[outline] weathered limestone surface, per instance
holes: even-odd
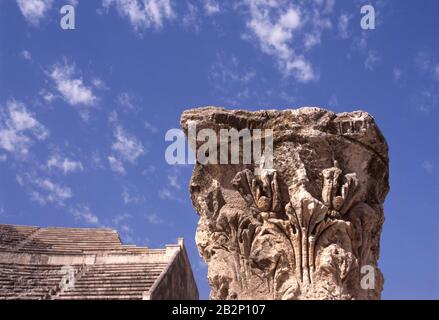
[[[199,252],[208,265],[208,274],[212,299],[380,299],[384,279],[377,265],[379,254],[381,229],[384,219],[383,204],[388,191],[389,165],[387,144],[371,115],[361,111],[337,114],[323,109],[311,107],[280,111],[271,110],[254,112],[242,111],[229,111],[222,108],[209,107],[188,110],[181,116],[181,126],[187,133],[188,121],[196,121],[197,131],[204,128],[221,129],[274,129],[274,170],[263,170],[261,175],[255,176],[255,165],[196,165],[190,184],[192,202],[200,217],[196,237]],[[365,265],[374,271],[374,282],[361,285]]]

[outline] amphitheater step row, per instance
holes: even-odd
[[[141,299],[144,292],[148,291],[165,267],[166,263],[146,264],[114,264],[83,266],[71,266],[67,270],[65,266],[41,265],[21,265],[0,263],[0,297],[6,299],[14,297],[20,299],[44,298],[57,299],[118,299],[122,298],[131,299]],[[69,279],[68,272],[72,273]]]

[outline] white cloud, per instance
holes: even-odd
[[[431,87],[426,87],[421,90],[423,91],[418,92],[414,99],[414,104],[418,106],[419,110],[425,113],[429,113],[431,111],[436,107],[439,101],[439,96],[437,93],[437,89],[430,86]]]
[[[144,121],[144,125],[145,129],[149,130],[151,133],[155,133],[159,130],[157,128],[147,121]]]
[[[173,166],[166,176],[167,182],[165,186],[159,190],[158,195],[160,199],[167,200],[177,201],[183,203],[184,203],[184,201],[180,196],[182,187],[180,182],[179,179],[181,172],[180,168],[178,167]]]
[[[198,7],[189,2],[186,3],[187,9],[187,13],[183,15],[182,19],[181,19],[184,26],[190,28],[188,27],[192,27],[197,33],[200,29],[200,23],[201,19],[200,19],[198,11]]]
[[[225,103],[236,106],[238,105],[250,97],[257,97],[262,92],[250,85],[251,82],[255,83],[259,78],[254,70],[243,66],[245,64],[238,60],[237,56],[221,53],[217,53],[216,57],[216,62],[211,66],[210,70],[209,79],[212,84],[212,86],[217,93]]]
[[[111,124],[117,124],[118,119],[119,117],[118,118],[118,113],[114,110],[110,112],[109,115],[108,119]]]
[[[220,7],[218,1],[214,0],[205,0],[203,1],[204,5],[204,9],[207,15],[212,15],[216,14],[220,12]]]
[[[102,162],[102,158],[100,153],[98,152],[100,151],[93,151],[91,155],[91,166],[94,168],[99,169],[103,169],[104,167],[103,163]]]
[[[47,163],[47,167],[50,169],[57,169],[61,171],[65,174],[73,173],[74,172],[79,171],[83,171],[83,166],[81,162],[72,160],[65,157],[61,157],[61,156],[57,154],[54,154],[48,159]]]
[[[64,64],[55,64],[52,68],[49,75],[52,80],[54,81],[56,88],[66,102],[73,106],[81,105],[88,106],[94,105],[98,98],[94,94],[91,87],[84,84],[82,77],[78,77],[75,68],[75,64],[70,64],[66,61],[64,61]]]
[[[112,144],[112,154],[107,157],[110,167],[113,171],[121,174],[125,174],[126,172],[124,165],[125,162],[132,164],[136,163],[137,159],[145,153],[145,150],[140,140],[134,136],[126,132],[121,126],[117,124],[117,117],[115,112],[109,121],[115,125],[114,134],[115,141]]]
[[[120,105],[124,111],[138,111],[139,107],[137,106],[142,103],[141,99],[132,94],[125,92],[121,92],[117,97],[117,101],[118,105]]]
[[[395,82],[398,82],[401,78],[403,74],[402,70],[400,68],[396,67],[393,70],[393,78]]]
[[[330,98],[328,102],[329,107],[332,108],[337,108],[339,105],[339,103],[337,95],[334,93],[333,93]]]
[[[29,61],[32,61],[32,57],[31,53],[27,50],[23,50],[21,53],[22,58]]]
[[[432,162],[427,160],[426,162],[425,160],[422,164],[423,169],[429,174],[433,174],[435,171],[435,166]]]
[[[416,55],[414,63],[416,70],[420,76],[420,81],[421,85],[413,99],[413,104],[418,106],[419,110],[423,112],[428,113],[436,108],[439,102],[438,86],[436,80],[439,80],[439,64],[436,55],[431,53],[427,51],[421,51]]]
[[[38,26],[41,20],[45,18],[53,3],[53,0],[17,0],[17,4],[21,12],[25,18],[30,24],[34,26]]]
[[[153,213],[151,214],[149,214],[145,215],[145,219],[149,222],[148,223],[155,225],[163,224],[164,222],[164,220],[160,218],[157,214]]]
[[[376,66],[381,60],[376,51],[370,50],[369,50],[368,54],[364,63],[365,68],[370,71],[373,71]]]
[[[49,134],[48,130],[37,120],[32,113],[27,110],[24,104],[13,100],[9,100],[0,112],[0,147],[17,156],[23,157],[27,155],[30,147],[34,142],[34,138],[41,141],[46,139]]]
[[[175,198],[172,194],[171,190],[168,188],[164,188],[159,191],[159,197],[162,199],[175,200]]]
[[[135,137],[129,134],[120,126],[116,126],[114,134],[115,138],[115,142],[112,145],[112,149],[119,158],[124,161],[131,163],[135,163],[138,157],[139,157],[145,153],[142,143]]]
[[[148,167],[142,170],[142,175],[147,176],[151,175],[156,172],[156,167],[153,165],[149,164]]]
[[[139,203],[143,198],[137,195],[133,190],[129,190],[129,188],[125,187],[124,188],[124,189],[121,195],[121,196],[123,200],[124,204],[137,203]]]
[[[439,81],[439,64],[436,59],[437,58],[433,56],[427,52],[423,51],[420,51],[415,58],[415,65],[418,69],[420,71],[425,74],[429,75],[431,77],[435,80]]]
[[[245,2],[249,9],[249,16],[246,22],[247,26],[251,33],[251,39],[255,39],[263,52],[276,58],[279,68],[284,74],[288,76],[292,75],[297,80],[304,83],[319,79],[312,65],[300,51],[305,52],[321,42],[321,35],[324,29],[332,27],[330,21],[325,15],[332,11],[333,1],[302,1],[297,3],[293,6],[289,1],[282,1],[246,0]],[[298,41],[302,38],[302,42]]]
[[[178,174],[175,170],[173,173],[168,175],[167,177],[169,185],[170,186],[178,190],[182,189],[181,188],[181,185],[178,180]]]
[[[171,0],[103,0],[102,3],[103,7],[108,11],[110,7],[115,6],[120,16],[128,19],[135,31],[142,31],[149,28],[159,29],[163,27],[165,21],[170,20],[174,17],[174,12],[171,4]]]
[[[342,39],[346,39],[350,37],[349,28],[350,19],[353,18],[348,14],[344,13],[340,15],[338,22],[338,29],[339,35]]]
[[[31,200],[37,202],[42,205],[49,204],[56,204],[62,206],[64,206],[66,200],[72,197],[73,194],[70,188],[61,185],[54,182],[48,178],[41,178],[37,176],[29,174],[23,175],[17,175],[16,179],[19,184],[24,187],[30,189]]]
[[[213,83],[218,84],[224,85],[232,83],[235,88],[238,85],[246,85],[257,76],[255,70],[242,70],[240,62],[236,56],[226,56],[222,54],[217,54],[216,61],[211,68],[210,77]]]
[[[42,98],[47,102],[50,103],[56,98],[54,94],[44,89],[41,89],[39,93]]]
[[[125,173],[125,169],[122,162],[113,156],[109,156],[107,157],[111,170],[118,173],[123,174]]]
[[[98,89],[105,90],[103,89],[107,89],[107,87],[104,81],[98,78],[93,78],[91,81],[92,85]]]
[[[127,220],[128,219],[132,218],[132,215],[131,215],[127,213],[122,213],[124,214],[117,215],[112,221],[114,225],[119,226],[120,226],[122,222]]]
[[[75,219],[84,221],[86,223],[90,225],[99,226],[101,226],[101,224],[98,216],[91,212],[90,207],[85,205],[81,205],[75,208],[71,208],[70,211],[75,218]]]

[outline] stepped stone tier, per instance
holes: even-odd
[[[160,299],[198,299],[198,292],[184,245],[183,239],[179,239],[178,244],[167,245],[165,249],[153,249],[122,244],[118,233],[112,229],[58,228],[45,228],[11,225],[0,225],[0,299]]]
[[[190,128],[196,126],[197,141],[191,144],[198,150],[207,150],[211,156],[226,145],[230,153],[232,141],[214,141],[215,150],[206,147],[205,133],[198,135],[202,129],[213,129],[219,138],[222,130],[260,129],[266,133],[251,136],[252,145],[260,135],[269,141],[266,131],[273,130],[272,167],[266,166],[269,153],[261,157],[253,151],[251,163],[229,164],[200,163],[199,157],[189,185],[193,204],[200,217],[195,240],[200,254],[208,264],[208,276],[212,299],[379,299],[383,286],[383,276],[378,267],[381,228],[384,220],[383,204],[389,189],[389,170],[388,145],[371,115],[361,111],[337,114],[317,107],[308,107],[292,110],[232,111],[215,107],[186,110],[181,117],[181,125],[191,142]],[[241,157],[244,150],[243,142],[239,142]]]

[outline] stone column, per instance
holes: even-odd
[[[337,114],[320,108],[308,107],[295,110],[231,111],[222,108],[208,107],[184,111],[180,123],[187,135],[189,125],[194,127],[200,141],[196,142],[197,150],[210,153],[210,157],[224,160],[228,156],[220,155],[221,147],[227,146],[229,164],[196,163],[190,184],[192,202],[200,217],[195,240],[200,254],[208,265],[208,278],[211,289],[210,299],[380,299],[384,279],[378,267],[380,236],[384,219],[383,204],[389,189],[389,171],[388,148],[384,138],[370,115],[361,111]],[[230,155],[233,142],[226,143],[219,138],[225,129],[236,129],[246,139],[250,139],[241,130],[250,129],[252,146],[251,163],[246,163],[242,157],[249,151],[240,140],[240,163],[231,163]],[[206,148],[205,129],[213,129],[219,141],[209,141],[217,150]],[[267,152],[263,157],[257,148],[260,136],[265,137],[261,143]],[[269,130],[272,130],[272,151],[270,145]],[[269,163],[270,150],[274,161]]]

